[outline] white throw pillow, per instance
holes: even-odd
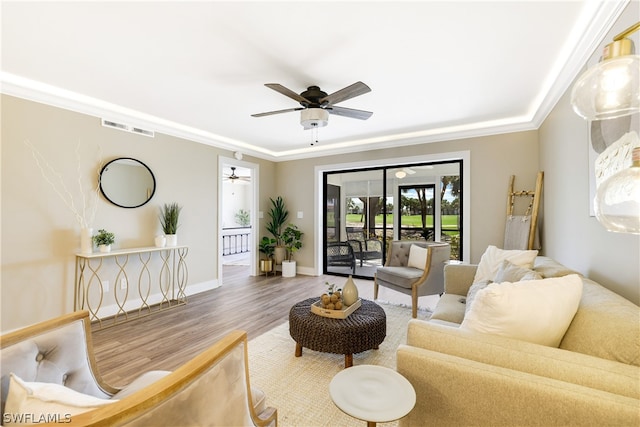
[[[118,401],[103,399],[84,394],[58,384],[35,382],[25,382],[11,372],[3,420],[5,425],[9,424],[18,425],[48,422],[61,423],[69,423],[72,416]]]
[[[421,270],[425,270],[426,260],[427,260],[428,248],[419,246],[414,244],[412,244],[410,248],[408,262],[409,267],[417,268]]]
[[[495,278],[502,263],[507,260],[513,264],[521,267],[531,269],[538,252],[537,250],[506,250],[500,249],[495,246],[488,246],[486,250],[482,256],[477,268],[473,283],[489,280],[495,281]]]
[[[558,347],[578,308],[582,294],[582,279],[575,274],[562,277],[511,283],[493,283],[478,291],[460,327],[469,330],[512,338],[548,346]]]

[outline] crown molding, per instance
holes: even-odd
[[[541,88],[539,97],[529,108],[529,112],[522,116],[490,121],[427,129],[418,131],[392,133],[385,135],[316,145],[311,150],[307,147],[275,152],[244,141],[236,140],[124,107],[74,92],[2,71],[0,75],[0,92],[17,97],[96,117],[127,123],[138,127],[151,129],[156,132],[232,151],[241,151],[248,155],[274,162],[349,153],[356,151],[373,150],[477,137],[538,129],[583,68],[590,57],[628,4],[628,1],[598,1],[588,2],[582,18],[573,29],[564,49],[564,55],[557,60],[557,66],[550,70],[546,84]]]

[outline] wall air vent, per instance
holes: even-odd
[[[149,130],[141,129],[143,128],[135,127],[130,125],[119,123],[109,120],[102,118],[102,126],[116,129],[150,137],[154,137],[154,132]]]

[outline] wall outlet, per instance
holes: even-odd
[[[126,289],[127,287],[127,280],[124,278],[123,277],[120,281],[120,289]]]
[[[110,286],[110,282],[108,281],[102,281],[102,285],[103,293],[105,293],[109,292]]]

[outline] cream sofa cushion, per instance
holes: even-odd
[[[503,336],[543,345],[558,347],[578,308],[582,292],[582,279],[577,275],[571,275],[560,278],[553,278],[512,283],[493,283],[478,291],[460,327],[478,332]]]
[[[593,281],[583,277],[583,292],[579,308],[561,343],[560,348],[640,367],[640,311],[636,305]]]
[[[117,400],[103,399],[81,393],[59,384],[36,382],[26,382],[22,380],[15,374],[10,374],[10,380],[3,421],[5,425],[23,425],[47,422],[68,423],[71,416],[85,412],[114,402]]]

